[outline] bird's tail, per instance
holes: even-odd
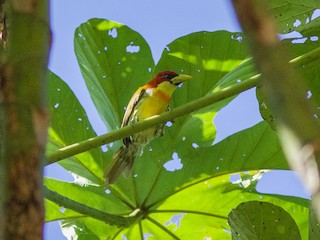
[[[128,147],[124,145],[113,155],[113,159],[109,166],[106,169],[104,176],[106,180],[107,185],[115,183],[121,174],[122,173],[125,178],[129,178],[131,174],[133,167],[134,161],[138,152],[140,152],[139,147],[133,144],[129,144]]]

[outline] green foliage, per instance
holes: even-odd
[[[267,202],[251,201],[253,202],[246,202],[241,204],[229,214],[229,223],[233,233],[233,239],[243,240],[250,239],[258,239],[262,240],[275,239],[288,239],[297,240],[301,239],[301,237],[297,226],[294,220],[290,215],[290,214],[280,207]]]
[[[318,10],[320,6],[319,2],[312,0],[293,0],[287,1],[289,0],[282,1],[276,0],[267,1],[270,6],[279,27],[280,33],[290,33],[296,31],[300,33],[304,36],[309,37],[315,35],[317,35],[320,24],[320,19],[318,18],[314,19],[314,13],[317,8]]]
[[[320,238],[320,225],[315,212],[312,206],[310,206],[309,209],[309,240],[315,240]]]
[[[127,90],[132,89],[136,89],[152,77],[149,69],[154,69],[154,63],[149,46],[140,34],[121,24],[109,21],[98,19],[93,19],[77,27],[75,34],[74,41],[76,54],[84,79],[92,99],[101,117],[108,128],[112,130],[119,126],[123,115],[124,109],[131,97]]]
[[[215,115],[235,97],[235,96],[174,120],[173,124],[166,127],[164,136],[153,141],[145,148],[143,154],[137,158],[131,179],[120,178],[116,184],[105,190],[103,175],[104,168],[112,158],[113,153],[118,149],[120,142],[109,144],[104,148],[96,148],[63,160],[58,163],[76,176],[76,182],[68,183],[52,179],[45,179],[46,188],[57,195],[64,196],[64,200],[88,206],[88,210],[80,213],[71,207],[63,208],[62,202],[46,200],[46,221],[61,220],[64,234],[71,240],[76,234],[79,239],[141,239],[152,236],[158,239],[201,239],[213,237],[217,239],[231,239],[231,232],[227,222],[230,211],[235,208],[245,214],[252,214],[250,207],[260,207],[251,202],[236,207],[246,201],[264,201],[275,205],[264,203],[261,211],[266,219],[270,219],[271,213],[270,208],[277,209],[276,204],[288,212],[280,217],[288,217],[292,223],[284,223],[284,229],[295,226],[295,233],[305,239],[308,235],[308,200],[291,197],[261,194],[255,188],[265,169],[288,169],[276,135],[268,123],[263,122],[230,136],[218,143],[214,143],[216,131],[213,121]],[[193,79],[185,84],[175,92],[172,102],[173,108],[226,88],[231,88],[258,75],[247,51],[245,38],[239,33],[230,33],[225,31],[193,33],[175,40],[165,48],[159,61],[155,66],[149,46],[141,35],[124,25],[103,19],[92,19],[77,28],[74,39],[75,51],[84,79],[93,102],[109,131],[119,127],[127,103],[135,90],[146,82],[157,72],[168,69],[193,75]],[[83,108],[69,87],[56,75],[49,73],[49,100],[52,119],[49,134],[48,154],[62,147],[96,136]],[[309,19],[315,8],[311,4],[305,15],[299,14],[302,10],[289,2],[277,7],[277,1],[271,1],[271,6],[276,9],[275,17],[288,20],[291,25],[295,17],[291,17],[292,11],[301,21],[300,30],[309,34],[317,21],[304,22],[307,15]],[[308,60],[303,65],[295,64],[305,78],[314,99],[319,99],[316,93],[319,81],[313,80],[313,76],[319,76],[316,61]],[[307,53],[318,47],[319,43],[309,40],[304,44],[293,44],[288,40],[283,42],[291,51],[294,58]],[[94,218],[90,211],[90,207],[107,215],[121,216],[135,221],[119,228],[108,216],[102,221]],[[281,32],[288,32],[292,30],[281,20]],[[252,227],[252,223],[244,223],[239,228]],[[238,181],[231,181],[235,175],[239,177]],[[298,6],[307,7],[299,1]]]
[[[84,110],[76,97],[67,85],[57,76],[49,71],[48,77],[49,103],[51,114],[51,124],[49,130],[49,141],[47,147],[47,152],[57,151],[61,147],[87,139],[96,135],[90,123]],[[59,162],[59,164],[69,171],[78,175],[85,179],[97,184],[102,184],[102,179],[104,163],[102,159],[112,156],[108,152],[104,152],[99,149],[91,149],[90,151],[83,153],[77,155]]]

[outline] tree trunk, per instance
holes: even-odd
[[[0,105],[0,225],[0,239],[42,239],[42,233],[44,214],[42,191],[42,163],[47,131],[48,119],[46,107],[46,80],[48,56],[50,41],[50,36],[48,14],[48,2],[44,0],[2,0],[0,8]]]

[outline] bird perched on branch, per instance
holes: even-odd
[[[183,82],[191,79],[191,76],[184,74],[180,74],[170,71],[165,71],[159,73],[149,82],[139,88],[133,95],[127,106],[121,127],[127,126],[129,124],[133,124],[154,116],[159,115],[167,110],[172,95],[177,86]],[[114,183],[122,172],[125,178],[129,177],[132,171],[135,158],[142,150],[144,146],[154,138],[162,135],[164,124],[162,124],[157,126],[147,129],[123,139],[123,144],[118,151],[114,154],[112,162],[106,169],[105,174],[106,182],[108,185]]]

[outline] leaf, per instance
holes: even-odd
[[[223,174],[252,169],[286,168],[286,163],[283,158],[275,133],[263,122],[253,128],[245,130],[230,137],[211,147],[208,153],[208,148],[196,148],[196,153],[190,156],[190,161],[183,162],[183,168],[176,172],[163,172],[160,181],[152,189],[144,203],[142,201],[145,187],[149,184],[138,181],[140,175],[135,178],[137,184],[131,185],[129,181],[121,179],[120,181],[126,182],[128,192],[121,192],[116,186],[105,193],[103,188],[88,186],[81,186],[49,179],[46,180],[46,186],[69,198],[86,204],[108,213],[127,216],[135,210],[143,211],[146,220],[140,222],[144,233],[149,233],[157,237],[168,237],[170,232],[180,237],[188,235],[193,236],[190,232],[195,231],[202,236],[210,236],[214,233],[222,238],[229,235],[223,228],[227,229],[226,220],[230,209],[246,199],[251,199],[259,200],[262,195],[257,193],[250,188],[243,188],[248,185],[231,184],[229,180],[230,176]],[[109,232],[104,223],[95,223],[94,230],[87,228],[89,232],[100,234],[104,233],[109,236],[125,236],[129,237],[138,236],[140,229],[136,224],[127,229],[120,229]],[[296,208],[297,204],[302,204],[293,200],[291,204],[288,200],[289,198],[279,199],[272,197],[267,199],[282,203],[282,207],[286,204],[296,211],[296,215],[300,216],[302,222],[306,219],[299,210],[307,211],[303,208]],[[175,230],[175,225],[169,223],[172,216],[189,211],[188,215],[183,215],[182,220],[186,224],[181,226],[181,231]],[[69,227],[86,225],[89,220],[80,218],[75,214],[70,224],[68,218],[64,222]],[[214,215],[223,216],[208,225]],[[147,173],[153,173],[148,165],[144,164],[147,169]],[[156,224],[163,226],[167,230],[159,229]],[[177,187],[185,182],[188,178],[190,183]],[[253,184],[259,179],[255,178],[250,184]],[[249,152],[247,146],[253,146]],[[209,159],[205,158],[207,151]],[[163,179],[169,179],[168,184]],[[183,170],[184,174],[177,174]],[[66,215],[69,210],[63,211]],[[248,195],[243,195],[246,190]]]
[[[84,217],[84,218],[75,219],[71,219],[67,221],[63,221],[61,224],[61,228],[63,233],[67,238],[67,239],[90,240],[97,240],[104,239],[109,235],[119,232],[118,228],[106,224],[100,221],[88,217]]]
[[[255,187],[261,176],[262,172],[253,173],[247,174],[240,174],[240,179],[235,181],[230,182],[233,176],[228,174],[205,180],[185,188],[170,197],[149,216],[158,216],[158,221],[161,223],[169,221],[171,217],[179,214],[184,213],[180,221],[180,225],[175,231],[180,234],[195,236],[191,233],[203,233],[196,239],[202,239],[216,236],[219,239],[230,239],[229,227],[227,223],[227,219],[229,212],[239,204],[244,201],[256,200],[265,201],[280,205],[289,212],[293,214],[294,219],[301,225],[298,226],[303,226],[307,223],[308,201],[302,202],[295,198],[289,197],[284,197],[283,199],[277,198],[274,195],[260,194],[256,191]],[[308,234],[305,228],[301,227],[304,235]],[[188,199],[186,202],[182,199]]]
[[[192,75],[193,79],[184,85],[181,90],[177,89],[171,102],[173,106],[178,106],[191,101],[197,99],[223,87],[231,86],[237,83],[238,78],[224,78],[224,76],[241,64],[248,56],[246,44],[240,33],[230,33],[226,31],[219,31],[215,32],[198,32],[187,35],[177,39],[168,45],[163,52],[160,60],[155,69],[155,73],[167,69],[171,69],[177,72],[183,72]],[[214,105],[198,111],[196,113],[177,120],[178,124],[183,126],[176,128],[180,131],[174,134],[178,139],[184,136],[186,138],[192,138],[197,145],[211,145],[215,137],[216,131],[212,121],[217,112],[224,106],[234,98],[231,98]],[[194,129],[202,129],[202,131],[194,131]]]
[[[227,224],[227,218],[229,211],[243,201],[256,200],[261,200],[270,202],[274,204],[281,205],[286,211],[290,212],[299,225],[304,237],[307,232],[306,226],[308,211],[308,201],[292,197],[277,198],[275,195],[260,194],[256,192],[255,186],[261,175],[260,173],[252,173],[252,175],[240,176],[244,179],[241,181],[229,182],[230,175],[224,175],[199,182],[180,191],[173,195],[156,208],[145,213],[143,218],[129,228],[114,228],[91,218],[80,218],[63,221],[62,225],[63,229],[69,229],[70,233],[74,227],[78,235],[84,237],[88,234],[94,234],[97,236],[107,236],[113,239],[121,239],[125,237],[129,239],[139,239],[141,235],[153,237],[157,239],[196,239],[212,238],[223,239],[230,239],[230,235],[229,228]],[[188,199],[188,201],[181,201],[181,199]],[[246,181],[250,178],[250,182]],[[141,208],[140,211],[145,211]]]
[[[44,201],[46,213],[45,218],[45,222],[48,222],[62,219],[66,219],[70,217],[76,218],[81,217],[83,217],[83,215],[79,213],[78,213],[71,210],[68,210],[67,214],[65,211],[65,208],[60,206],[57,204],[53,202],[46,199]]]
[[[110,195],[108,191],[106,192],[103,188],[94,186],[86,185],[82,186],[78,184],[74,183],[69,183],[56,180],[55,179],[45,178],[44,184],[48,189],[53,190],[60,195],[67,196],[68,198],[77,202],[104,212],[112,214],[125,215],[130,215],[131,211],[130,207],[124,203],[119,201],[119,200],[115,195]],[[68,214],[68,209],[64,210],[64,214]],[[69,214],[67,218],[72,218]]]
[[[320,58],[319,53],[311,52],[320,48],[320,42],[315,40],[315,42],[308,40],[304,43],[292,43],[292,39],[286,39],[282,41],[283,45],[289,49],[293,60],[298,59],[305,64],[298,65],[297,63],[292,63],[296,71],[302,76],[304,80],[308,90],[305,94],[309,101],[313,101],[320,105],[320,91],[319,93],[320,85],[320,81],[319,58]],[[265,101],[265,97],[259,86],[256,90],[257,99],[259,102],[261,116],[270,123],[274,129],[274,116],[271,114],[269,104]],[[313,113],[313,117],[320,117],[320,109],[319,109]],[[304,61],[303,59],[307,57],[303,57],[304,54],[310,54],[308,57],[311,61]]]
[[[310,205],[309,208],[309,235],[308,239],[311,240],[315,240],[320,239],[320,225],[315,212],[314,208]]]
[[[320,79],[319,60],[320,56],[317,52],[316,54],[309,56],[314,58],[314,61],[310,61],[306,64],[300,65],[297,69],[305,81],[309,91],[311,92],[307,93],[306,94],[307,98],[311,100],[316,102],[319,106],[320,104],[320,91],[319,93],[320,85]],[[292,44],[289,40],[285,40],[284,43],[290,47],[291,52],[294,57],[298,57],[304,54],[309,53],[314,50],[320,48],[320,42],[318,41],[314,42],[309,40],[302,44]]]
[[[320,6],[318,2],[313,0],[293,0],[287,1],[272,0],[268,1],[268,5],[271,9],[275,18],[278,23],[281,33],[289,33],[293,31],[297,31],[306,36],[310,36],[315,33],[317,33],[317,29],[319,29],[320,23],[320,18],[313,19],[313,15],[316,9],[319,9]]]
[[[229,223],[231,228],[232,234],[232,239],[242,239],[244,240],[251,239],[267,240],[272,239],[292,239],[297,240],[301,238],[297,225],[289,213],[282,208],[273,204],[267,202],[251,201],[242,203],[235,209],[230,213],[229,218]]]
[[[92,128],[92,127],[82,106],[68,86],[57,76],[51,72],[48,73],[49,105],[51,120],[49,131],[49,139],[46,152],[49,153],[57,150],[62,147],[85,140],[92,137],[97,136]],[[104,163],[101,159],[111,154],[107,152],[103,152],[98,148],[96,148],[61,161],[58,163],[67,170],[80,176],[92,182],[92,183],[101,184],[103,172]]]
[[[75,52],[86,84],[91,97],[96,107],[108,130],[112,130],[120,127],[121,120],[124,113],[124,109],[135,89],[149,81],[152,76],[151,71],[154,67],[154,63],[149,46],[141,35],[128,27],[119,23],[102,19],[92,19],[82,24],[76,29],[74,38]]]
[[[144,152],[143,161],[138,159],[136,168],[134,173],[138,175],[134,178],[136,188],[140,190],[138,199],[141,204],[153,206],[161,200],[172,194],[182,188],[184,184],[188,183],[188,185],[210,176],[213,177],[226,173],[235,172],[243,170],[270,169],[287,169],[288,167],[279,145],[276,134],[263,122],[253,127],[245,130],[231,136],[211,147],[194,147],[185,140],[180,144],[175,145],[175,151],[180,159],[182,166],[181,170],[168,171],[161,162],[176,161],[170,156],[166,160],[164,153],[161,149],[167,149],[164,147],[159,150],[153,149],[153,144],[151,144],[152,151]],[[158,139],[159,143],[162,143],[162,139]],[[143,170],[148,168],[148,172]],[[158,157],[159,161],[155,161]]]

